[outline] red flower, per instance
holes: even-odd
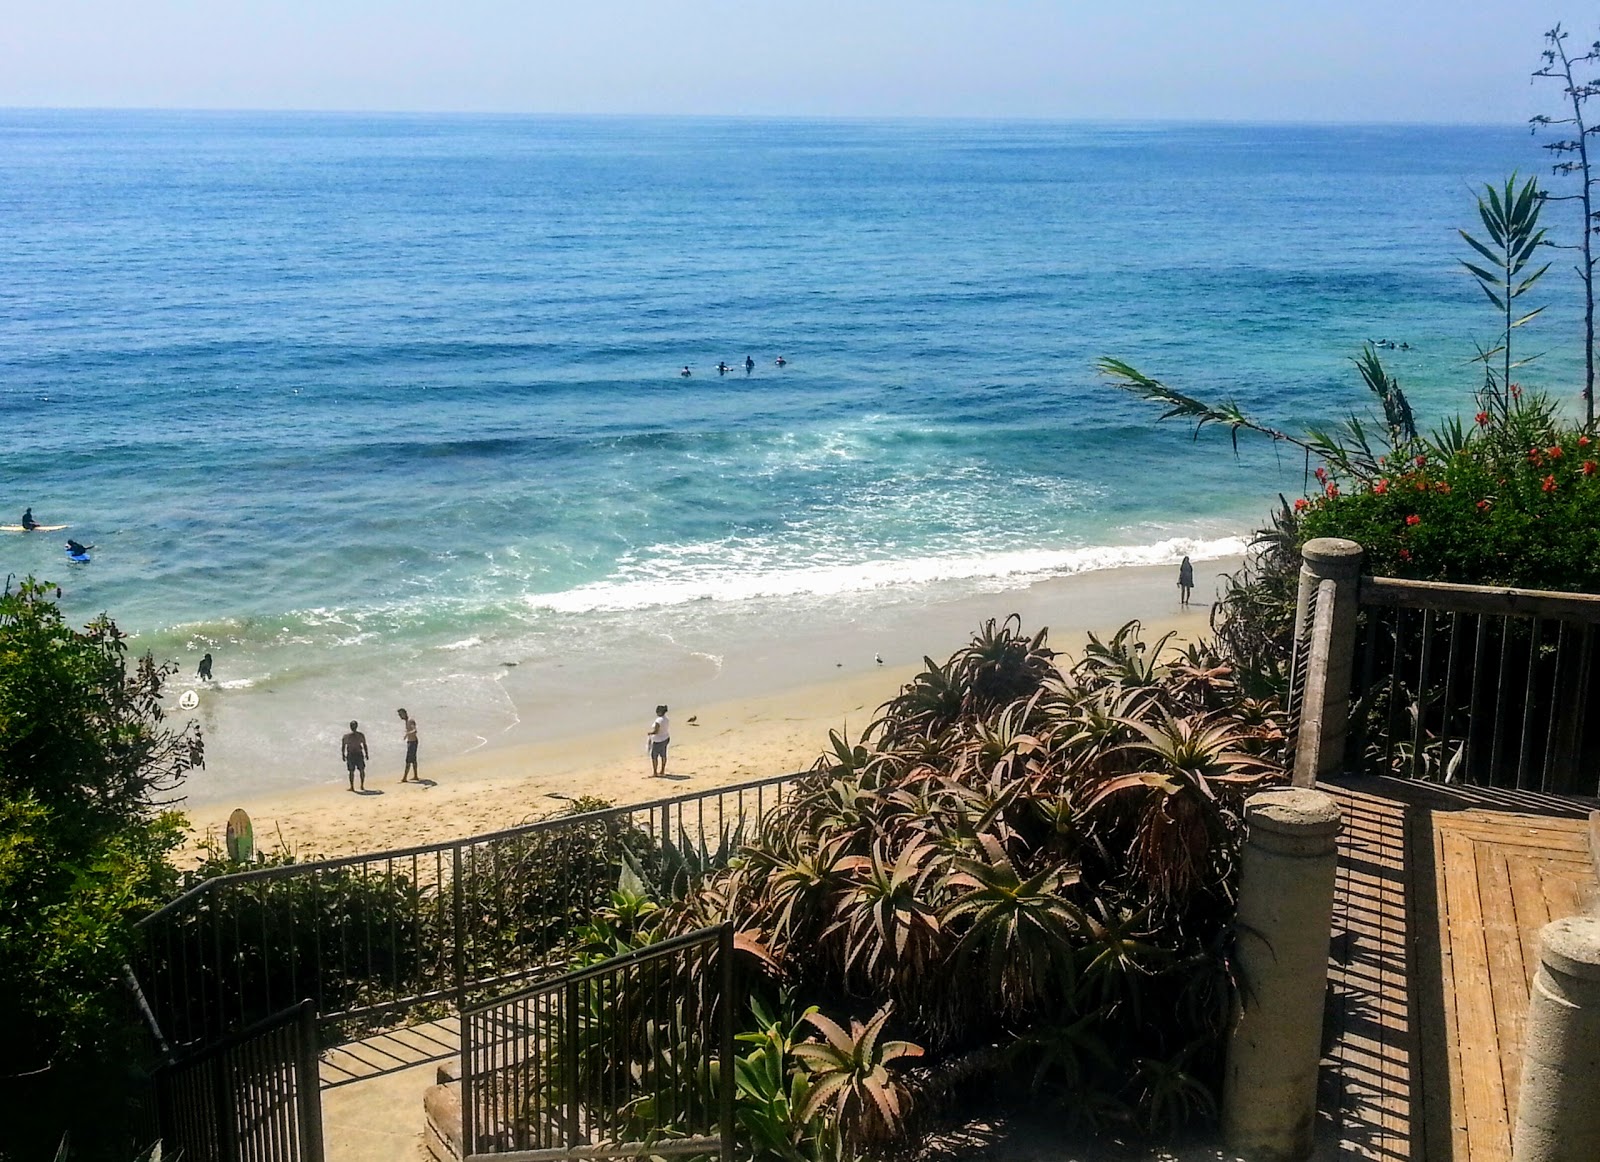
[[[1491,501],[1488,499],[1480,499],[1477,503],[1476,507],[1480,512],[1487,511],[1491,506]]]
[[[1509,392],[1513,400],[1520,400],[1523,393],[1521,386],[1517,384],[1511,384],[1509,387]]]
[[[1417,514],[1412,514],[1407,516],[1406,523],[1409,526],[1414,526],[1420,524],[1422,518]]]
[[[1581,434],[1577,442],[1580,448],[1585,448],[1589,446],[1592,441],[1588,436]]]
[[[1428,490],[1427,481],[1420,479],[1414,481],[1414,490],[1420,492],[1425,492]]]
[[[1326,470],[1322,467],[1315,468],[1314,475],[1319,482],[1325,482],[1327,479],[1327,475]]]
[[[1555,491],[1557,486],[1554,475],[1547,475],[1544,479],[1542,485],[1542,490],[1547,493]]]
[[[1303,498],[1298,498],[1294,503],[1294,510],[1297,512],[1303,512],[1309,507],[1309,503],[1307,499]]]
[[[1597,463],[1593,460],[1584,460],[1581,466],[1581,471],[1584,476],[1593,476],[1597,468]]]
[[[1491,420],[1488,411],[1479,411],[1476,415],[1476,421],[1479,426],[1487,426]]]
[[[1536,467],[1544,465],[1544,458],[1540,449],[1534,447],[1528,454],[1528,462]]]
[[[1417,467],[1421,468],[1426,466],[1427,460],[1426,456],[1418,454],[1415,458],[1415,463]]]
[[[1563,449],[1558,445],[1550,447],[1547,451],[1547,454],[1552,460],[1560,458],[1563,454]]]
[[[1442,494],[1449,494],[1451,490],[1450,486],[1447,482],[1441,481],[1435,485],[1435,490]]]
[[[1373,493],[1377,495],[1385,495],[1388,491],[1388,481],[1381,478],[1373,484],[1372,489]]]
[[[1399,556],[1402,561],[1408,562],[1412,560],[1412,555],[1409,549],[1401,548],[1399,551]]]
[[[1337,484],[1330,481],[1325,488],[1325,494],[1330,500],[1338,497],[1340,493]]]

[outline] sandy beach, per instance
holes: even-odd
[[[664,696],[672,707],[673,728],[668,778],[650,778],[644,740],[653,702],[649,675],[628,675],[622,685],[582,702],[613,707],[614,719],[606,723],[573,709],[571,732],[542,716],[543,731],[506,732],[496,743],[456,755],[429,754],[424,734],[421,784],[399,784],[403,755],[397,723],[366,724],[373,754],[364,795],[348,791],[343,771],[330,762],[325,785],[190,803],[194,840],[219,835],[231,810],[241,806],[251,815],[259,847],[285,845],[303,858],[397,848],[502,829],[559,811],[571,797],[593,794],[619,803],[639,802],[800,770],[814,762],[832,729],[860,730],[920,667],[923,653],[942,661],[986,618],[1019,613],[1027,630],[1050,626],[1050,645],[1070,657],[1079,651],[1089,630],[1103,635],[1135,617],[1145,623],[1147,642],[1170,630],[1189,640],[1206,632],[1212,578],[1239,565],[1226,559],[1196,569],[1200,582],[1192,608],[1179,609],[1171,567],[1124,568],[1053,579],[1019,590],[924,604],[870,627],[841,623],[830,633],[777,637],[744,654],[732,649],[714,674],[683,679]]]

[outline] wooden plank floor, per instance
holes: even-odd
[[[1510,1134],[1514,1123],[1529,989],[1538,964],[1538,932],[1547,922],[1585,910],[1594,902],[1596,882],[1583,821],[1474,810],[1431,813],[1444,1048],[1449,1080],[1451,1156],[1460,1162],[1500,1162],[1510,1157]]]
[[[1420,1110],[1413,1097],[1417,1041],[1416,1017],[1408,982],[1409,917],[1406,872],[1406,804],[1389,797],[1331,784],[1323,786],[1339,800],[1343,817],[1331,939],[1324,1058],[1319,1080],[1320,1139],[1337,1141],[1339,1158],[1394,1162],[1420,1157],[1420,1128],[1412,1125]]]
[[[1325,783],[1344,811],[1329,970],[1329,1005],[1319,1103],[1323,1139],[1338,1142],[1337,1157],[1392,1162],[1402,1159],[1453,1159],[1457,1162],[1503,1162],[1509,1155],[1528,991],[1537,962],[1537,932],[1548,921],[1591,907],[1598,890],[1580,801],[1439,787],[1384,778]]]

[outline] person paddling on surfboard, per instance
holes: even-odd
[[[20,523],[24,531],[32,531],[39,527],[38,522],[34,519],[30,505],[25,511]]]

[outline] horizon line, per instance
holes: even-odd
[[[147,105],[40,105],[0,105],[0,114],[27,113],[178,114],[227,116],[390,117],[532,120],[629,120],[815,122],[958,122],[1081,125],[1197,127],[1201,126],[1355,128],[1529,128],[1527,121],[1298,119],[1148,116],[1083,116],[1042,114],[877,113],[730,113],[605,111],[597,112],[457,109],[409,109]]]

